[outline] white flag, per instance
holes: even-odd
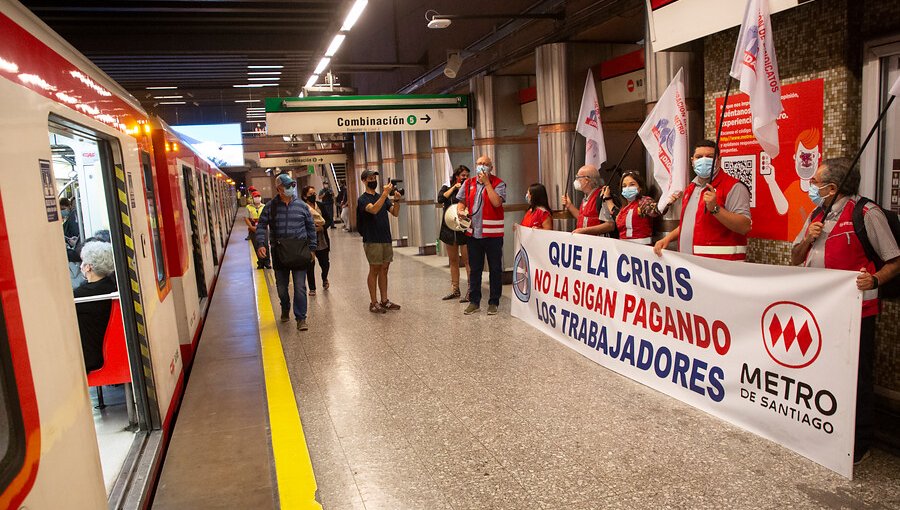
[[[746,9],[733,59],[730,75],[740,81],[739,89],[749,95],[753,134],[764,151],[774,158],[779,154],[778,127],[776,121],[783,110],[781,99],[781,88],[777,62],[774,50],[769,12],[769,0],[749,0]]]
[[[600,109],[593,78],[593,73],[589,69],[576,125],[576,131],[586,137],[585,164],[591,164],[598,168],[607,159],[600,117]]]
[[[673,194],[684,190],[688,173],[688,123],[684,92],[683,69],[680,69],[638,131],[641,140],[653,162],[653,175],[662,192],[658,205],[661,212]]]
[[[451,181],[454,169],[449,155],[449,148],[445,149],[444,168],[444,177],[446,182],[451,186],[454,184]]]
[[[895,96],[900,96],[900,77],[898,77],[898,78],[894,83],[891,88],[889,92],[890,95]]]

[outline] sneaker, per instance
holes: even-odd
[[[401,306],[394,303],[389,300],[385,300],[387,301],[382,301],[380,304],[383,309],[388,310],[396,311],[401,309]]]
[[[451,300],[455,299],[460,298],[461,294],[459,289],[454,289],[451,293],[443,297],[442,300]]]
[[[854,463],[853,461],[854,466],[858,465],[865,461],[871,454],[871,449],[869,448],[862,449],[864,450],[854,452]]]
[[[307,322],[305,319],[297,319],[297,329],[300,331],[305,331],[309,330]]]
[[[468,303],[470,300],[470,293],[468,290],[465,295],[458,301],[461,303]]]
[[[315,296],[316,294],[316,290],[314,289],[312,289],[308,291],[308,295],[311,296]]]
[[[378,303],[370,303],[369,310],[370,312],[374,313],[378,313],[382,314],[386,313],[386,310]]]
[[[487,315],[496,315],[498,312],[498,306],[496,305],[490,304],[487,311]]]
[[[290,311],[288,310],[283,310],[281,314],[281,319],[280,317],[281,322],[288,322],[290,318]]]
[[[470,304],[465,308],[464,313],[466,315],[470,315],[476,313],[480,311],[480,306],[476,304],[472,303],[468,303]]]

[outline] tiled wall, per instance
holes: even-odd
[[[870,39],[900,34],[900,0],[818,0],[772,16],[773,35],[782,83],[789,84],[820,78],[824,78],[824,158],[852,156],[860,143],[861,59],[863,44]],[[880,406],[900,410],[900,302],[886,303],[879,319],[875,374]],[[723,95],[739,29],[734,28],[704,39],[705,107],[705,131],[708,138],[714,139],[715,100]],[[790,243],[763,239],[750,239],[748,261],[784,265],[790,262]]]

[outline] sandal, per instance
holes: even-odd
[[[443,297],[442,300],[450,300],[460,298],[461,294],[460,289],[456,288],[449,294]]]
[[[458,301],[461,303],[468,303],[470,300],[470,293],[468,290],[464,297],[463,297]]]
[[[369,310],[370,312],[375,313],[379,313],[383,314],[387,312],[386,311],[380,304],[376,303],[370,303]]]

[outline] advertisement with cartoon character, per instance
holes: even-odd
[[[751,212],[753,223],[750,237],[787,241],[793,240],[814,208],[807,194],[809,182],[822,158],[823,122],[823,79],[818,79],[799,83],[783,85],[781,98],[784,111],[778,120],[780,153],[773,159],[760,146],[753,135],[749,99],[746,94],[731,94],[725,114],[720,145],[722,168],[748,186],[751,192]],[[716,100],[716,120],[720,119],[723,97]]]

